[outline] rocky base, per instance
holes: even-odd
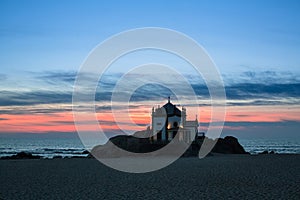
[[[0,159],[39,159],[42,157],[40,156],[30,154],[32,153],[24,152],[20,152],[15,155],[3,157]]]
[[[92,155],[101,155],[101,157],[118,157],[118,155],[123,155],[121,151],[113,147],[113,144],[124,150],[135,153],[146,153],[153,152],[162,148],[168,144],[168,142],[152,142],[147,138],[140,138],[132,136],[127,136],[121,135],[123,136],[117,136],[110,138],[110,142],[106,143],[105,145],[101,145],[95,146],[92,150]],[[206,140],[206,144],[209,143],[215,143],[214,147],[211,151],[211,153],[230,154],[250,154],[245,151],[243,147],[238,142],[237,138],[231,136],[227,136],[224,138],[220,138],[216,141],[203,136],[197,137],[187,149],[181,157],[197,157],[204,140]],[[175,145],[188,145],[181,142],[179,142]],[[173,153],[176,154],[176,152]]]

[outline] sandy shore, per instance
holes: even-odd
[[[120,172],[109,168],[101,164],[96,159],[61,159],[45,160],[41,159],[35,160],[0,160],[0,199],[300,199],[300,155],[215,155],[204,159],[190,158],[182,158],[166,168],[155,172],[143,174],[132,174]]]

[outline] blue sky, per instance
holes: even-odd
[[[10,110],[9,115],[19,109],[34,113],[36,109],[11,107],[18,105],[37,105],[48,103],[53,104],[51,108],[57,109],[59,103],[70,103],[72,86],[76,72],[91,50],[102,41],[115,34],[129,29],[145,27],[162,27],[176,30],[190,36],[205,48],[218,67],[228,88],[227,92],[230,106],[244,105],[243,106],[271,105],[287,113],[291,105],[295,111],[299,110],[300,94],[299,90],[300,78],[300,1],[294,1],[127,1],[9,1],[1,0],[0,5],[0,97],[0,105],[2,110]],[[294,132],[300,129],[300,122],[296,118],[297,112],[285,115],[274,122],[282,124],[287,121],[285,128],[292,124]],[[172,63],[180,68],[185,64],[174,59]],[[138,58],[147,60],[147,54],[142,57],[138,54],[128,59]],[[30,102],[30,98],[40,98],[40,100]],[[201,86],[195,85],[201,92]],[[165,57],[158,57],[159,62]],[[270,130],[276,129],[274,125]],[[117,66],[115,72],[119,72]],[[261,133],[265,132],[265,126]]]
[[[91,49],[109,36],[128,29],[151,26],[170,28],[187,34],[204,46],[222,71],[238,70],[243,67],[258,69],[266,69],[299,71],[300,57],[299,59],[300,33],[299,21],[300,17],[299,11],[300,5],[299,1],[197,1],[163,1],[125,1],[26,1],[1,1],[1,56],[0,63],[4,71],[23,70],[72,69],[76,70]]]

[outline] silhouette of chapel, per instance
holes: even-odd
[[[151,141],[156,142],[160,142],[171,141],[179,133],[179,141],[184,141],[189,142],[193,141],[195,136],[197,136],[198,132],[198,128],[199,124],[197,118],[191,122],[186,120],[187,115],[186,112],[186,108],[182,107],[181,111],[176,105],[172,104],[168,96],[168,102],[164,105],[162,107],[152,108],[152,134]]]

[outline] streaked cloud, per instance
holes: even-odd
[[[258,128],[262,129],[268,126],[277,127],[296,127],[300,121],[299,117],[300,93],[300,82],[295,75],[288,73],[283,74],[281,73],[268,71],[260,73],[249,71],[239,74],[235,81],[231,81],[225,77],[227,101],[227,115],[224,130],[234,132],[242,131],[252,128]],[[52,72],[33,73],[32,76],[36,83],[41,83],[40,87],[29,88],[31,87],[10,90],[4,89],[0,90],[0,123],[1,132],[34,132],[38,133],[61,132],[74,132],[75,129],[72,112],[72,94],[76,73],[72,71],[58,71]],[[127,130],[135,130],[144,129],[150,122],[150,116],[151,107],[158,104],[157,102],[165,102],[166,97],[173,93],[171,89],[157,84],[146,84],[135,91],[130,100],[130,105],[125,102],[118,102],[113,106],[124,120],[117,123]],[[110,74],[103,76],[99,82],[95,98],[95,107],[99,124],[110,134],[117,134],[121,132],[115,121],[111,111],[111,98],[113,89],[122,74]],[[186,75],[198,97],[200,106],[188,101],[188,97],[185,105],[189,111],[189,117],[193,118],[196,115],[200,116],[201,124],[201,130],[205,131],[210,120],[210,98],[208,90],[204,82],[200,78],[193,75]],[[89,131],[93,130],[91,119],[83,119],[80,123]],[[182,86],[174,81],[171,87],[176,87],[180,90]],[[91,77],[94,78],[92,74],[85,74],[84,78],[89,81]],[[128,106],[130,110],[130,121],[125,114]],[[10,77],[4,74],[2,82],[9,81]],[[143,76],[133,75],[132,79],[143,79]],[[202,108],[199,114],[194,108],[199,106]],[[120,92],[127,94],[128,90],[125,88]],[[133,126],[132,122],[133,122],[140,127]],[[176,97],[172,98],[176,103]],[[82,109],[86,109],[83,104]]]
[[[282,73],[271,71],[265,71],[260,73],[251,71],[245,71],[237,77],[235,82],[225,79],[226,85],[226,94],[228,101],[228,105],[266,105],[299,104],[300,94],[300,81],[297,75],[286,72]],[[73,71],[59,71],[51,72],[46,71],[38,74],[34,73],[34,78],[45,83],[45,89],[33,90],[0,90],[0,106],[18,106],[27,105],[52,104],[71,103],[73,86],[77,74]],[[131,101],[135,102],[161,99],[172,94],[172,88],[167,88],[163,86],[155,84],[147,84],[138,89],[131,97]],[[121,76],[121,74],[110,74],[103,76],[99,82],[95,100],[98,101],[110,101],[113,89],[115,85]],[[193,89],[200,99],[210,99],[209,93],[207,88],[200,79],[191,75],[186,75],[191,83]],[[180,90],[181,85],[177,85],[175,81],[173,86]],[[7,79],[5,74],[0,74],[0,78]],[[86,74],[86,79],[89,80],[92,75]],[[144,78],[138,75],[132,78],[142,79]],[[127,93],[126,88],[121,92]],[[54,85],[61,87],[51,87]]]
[[[26,91],[9,91],[3,90],[5,91],[0,91],[0,106],[7,106],[28,105],[47,104],[66,103],[71,103],[72,97],[72,93],[70,92],[66,92],[52,91],[46,90]]]

